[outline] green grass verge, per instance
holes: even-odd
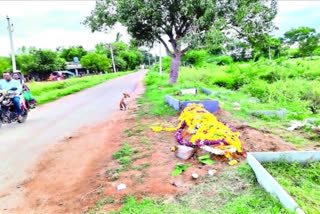
[[[279,183],[296,201],[299,205],[306,213],[311,214],[320,214],[320,162],[308,163],[309,164],[292,163],[292,164],[284,162],[274,162],[270,163],[263,163],[263,165],[268,171]]]
[[[43,104],[52,101],[56,100],[64,96],[72,94],[80,91],[84,89],[89,88],[104,82],[111,79],[132,73],[134,71],[129,71],[127,72],[109,73],[100,75],[88,76],[80,78],[71,78],[63,81],[47,82],[33,82],[27,84],[29,87],[32,93],[35,97],[38,103],[39,104]]]

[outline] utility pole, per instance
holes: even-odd
[[[151,66],[150,57],[149,53],[148,55],[149,67]]]
[[[271,61],[272,60],[271,57],[271,50],[269,45],[269,60]]]
[[[110,48],[112,60],[113,68],[115,74],[117,72],[116,69],[114,57],[112,46],[112,44],[109,45]]]
[[[8,24],[8,28],[10,40],[11,50],[12,66],[13,72],[16,72],[17,69],[16,68],[15,54],[14,49],[12,34],[13,31],[12,26],[10,23],[10,19],[7,15],[6,19],[7,17]]]
[[[159,74],[162,75],[162,59],[161,48],[161,44],[160,42],[159,51]]]

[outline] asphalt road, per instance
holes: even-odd
[[[72,135],[72,133],[91,125],[107,120],[110,115],[119,109],[119,103],[123,92],[132,93],[142,80],[145,73],[143,70],[135,73],[114,79],[108,81],[95,87],[87,89],[76,94],[65,97],[51,103],[40,106],[31,112],[27,121],[23,124],[16,123],[2,126],[0,130],[0,199],[5,190],[21,182],[28,177],[28,170],[34,165],[37,158],[44,151],[64,138]]]

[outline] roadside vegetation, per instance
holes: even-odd
[[[89,76],[84,77],[80,78],[71,78],[63,81],[47,82],[32,82],[28,84],[32,93],[35,97],[38,103],[39,104],[43,104],[55,100],[64,96],[72,94],[80,91],[84,89],[89,88],[114,78],[132,73],[134,71],[128,71],[126,72],[122,72],[105,74]]]
[[[164,98],[167,93],[181,100],[201,100],[210,99],[219,100],[222,109],[231,113],[230,116],[220,116],[220,118],[227,118],[231,120],[239,120],[259,130],[266,130],[278,135],[288,142],[294,143],[299,149],[309,145],[316,145],[319,140],[319,135],[312,132],[307,126],[297,131],[286,131],[292,120],[302,121],[312,118],[315,125],[319,124],[320,119],[319,108],[319,95],[320,57],[297,58],[291,59],[284,57],[271,61],[262,57],[258,60],[253,60],[246,62],[235,62],[229,56],[217,56],[208,54],[204,49],[199,51],[193,51],[193,55],[201,55],[194,62],[198,65],[186,63],[191,60],[186,57],[183,60],[184,65],[181,69],[179,78],[176,84],[168,85],[170,66],[170,59],[164,58],[164,72],[161,76],[158,72],[159,66],[155,65],[147,75],[144,81],[146,88],[144,96],[138,100],[140,108],[137,112],[140,117],[152,120],[157,119],[169,121],[179,113],[167,105]],[[170,200],[155,198],[147,198],[139,200],[132,196],[127,197],[122,208],[112,213],[140,213],[144,212],[163,213],[225,213],[229,214],[238,213],[293,213],[282,206],[279,201],[264,190],[257,182],[254,173],[246,163],[233,168],[227,168],[216,177],[204,177],[201,183],[192,187]],[[313,213],[313,208],[308,209],[312,197],[317,196],[318,192],[314,191],[310,196],[310,200],[305,197],[308,189],[305,185],[305,178],[301,177],[302,190],[297,190],[297,181],[300,175],[306,172],[299,168],[296,175],[292,179],[286,180],[288,173],[281,174],[281,168],[286,168],[295,175],[295,170],[286,165],[275,165],[270,168],[282,176],[290,194],[296,195],[297,201],[301,200],[300,206],[308,212]],[[204,88],[211,90],[213,94],[207,95],[201,91],[196,95],[187,95],[183,96],[179,93],[180,89],[194,87],[199,89]],[[274,111],[285,108],[284,118],[280,117],[252,114],[256,111]],[[311,177],[315,177],[318,171],[314,164],[308,171]],[[236,109],[235,102],[240,104],[240,109]]]
[[[50,74],[55,71],[63,71],[67,69],[67,62],[73,62],[77,58],[82,67],[92,73],[112,73],[113,71],[111,51],[111,46],[113,50],[115,61],[116,71],[121,72],[135,69],[142,64],[148,65],[155,62],[156,58],[147,51],[139,49],[134,42],[127,44],[121,41],[121,35],[118,34],[117,40],[108,44],[100,43],[96,45],[94,50],[85,50],[82,46],[58,47],[55,51],[51,50],[43,49],[21,47],[16,54],[16,59],[17,69],[21,71],[28,80],[36,79],[37,80],[47,80]],[[10,57],[0,56],[0,75],[5,71],[12,71],[11,59]]]
[[[173,115],[177,113],[165,103],[164,96],[169,94],[180,100],[205,100],[212,99],[220,101],[221,108],[232,113],[232,117],[246,120],[251,125],[257,128],[276,128],[275,132],[281,130],[280,134],[288,140],[297,144],[301,144],[301,138],[305,139],[305,143],[312,141],[319,141],[319,136],[315,133],[311,132],[310,128],[306,127],[299,131],[300,136],[286,130],[292,120],[298,120],[302,121],[312,118],[315,125],[320,123],[320,116],[319,112],[320,104],[320,66],[320,57],[315,57],[302,59],[289,59],[281,58],[277,60],[271,61],[263,59],[257,61],[243,62],[233,62],[226,65],[218,65],[219,57],[207,56],[201,67],[182,67],[179,80],[176,85],[167,85],[168,74],[159,75],[156,67],[148,73],[145,82],[147,87],[145,95],[139,102],[144,103],[151,108],[146,109],[145,114],[160,116],[167,115]],[[270,116],[254,114],[258,111],[277,111],[281,109],[285,111],[284,117]],[[188,95],[182,96],[179,92],[180,89],[197,87],[200,92],[196,95]],[[210,89],[213,93],[209,95],[202,92],[201,88]],[[240,109],[235,108],[234,102],[240,104]],[[164,64],[164,68],[167,72],[169,65]]]

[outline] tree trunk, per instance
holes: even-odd
[[[182,54],[178,52],[179,53],[175,53],[173,57],[172,56],[171,66],[169,82],[170,86],[171,85],[177,82],[179,73],[179,69],[181,61],[181,56]]]

